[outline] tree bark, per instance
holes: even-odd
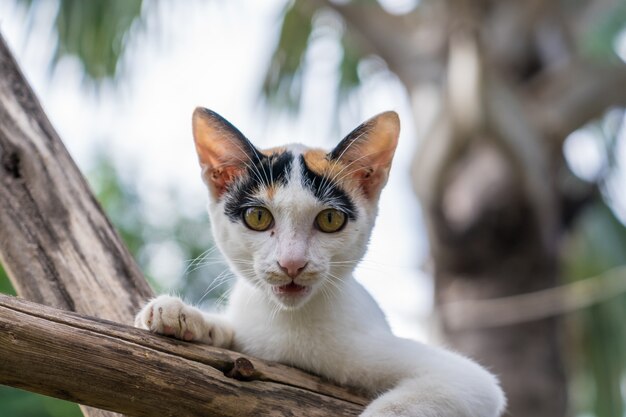
[[[45,115],[38,101],[22,75],[5,42],[0,39],[0,259],[19,295],[42,304],[130,324],[136,311],[153,293],[134,260],[90,191],[86,182]]]
[[[137,265],[91,193],[86,182],[50,123],[2,37],[0,37],[0,260],[18,294],[28,299],[47,305],[122,322],[131,323],[135,310],[153,294]],[[117,414],[81,407],[87,417],[113,417]]]
[[[358,416],[367,400],[349,391],[297,370],[204,345],[183,342],[104,320],[85,317],[0,294],[0,358],[0,383],[132,416],[212,416],[229,417],[252,416]]]

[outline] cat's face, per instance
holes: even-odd
[[[256,148],[235,128],[223,118],[210,110],[197,108],[193,117],[194,137],[204,179],[209,189],[210,201],[209,210],[216,242],[234,270],[284,308],[298,308],[317,295],[329,295],[338,290],[338,282],[352,270],[364,254],[375,219],[379,194],[386,182],[399,132],[399,120],[395,112],[383,113],[365,122],[346,137],[330,152],[294,145],[263,151]]]

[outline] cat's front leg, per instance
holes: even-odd
[[[196,341],[218,347],[229,348],[232,343],[234,333],[230,325],[220,316],[205,313],[195,307],[185,304],[180,298],[167,295],[161,295],[144,306],[135,318],[135,326],[155,333],[173,337],[187,341]]]

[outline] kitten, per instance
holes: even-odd
[[[359,387],[378,397],[363,412],[363,417],[496,417],[502,413],[506,401],[495,377],[471,360],[450,352],[394,336],[377,304],[352,275],[354,267],[364,255],[377,212],[379,195],[386,182],[399,135],[399,120],[396,112],[385,112],[367,121],[355,129],[330,152],[294,145],[263,151],[257,149],[230,123],[209,109],[197,108],[193,116],[193,132],[203,178],[209,189],[209,211],[216,243],[238,277],[224,315],[211,315],[185,304],[179,298],[163,295],[149,302],[136,317],[136,326],[189,341],[197,341],[298,367],[342,384]]]

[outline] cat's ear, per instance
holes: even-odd
[[[387,111],[371,118],[359,126],[346,136],[328,155],[329,159],[341,162],[347,172],[358,182],[366,197],[372,200],[376,200],[387,181],[388,175],[398,140],[400,129],[400,122],[397,113],[393,111]]]
[[[218,198],[225,192],[229,184],[245,172],[247,167],[254,164],[263,157],[261,153],[251,144],[239,130],[218,114],[202,107],[198,107],[194,110],[192,122],[195,145],[202,171],[203,178],[213,195]]]

